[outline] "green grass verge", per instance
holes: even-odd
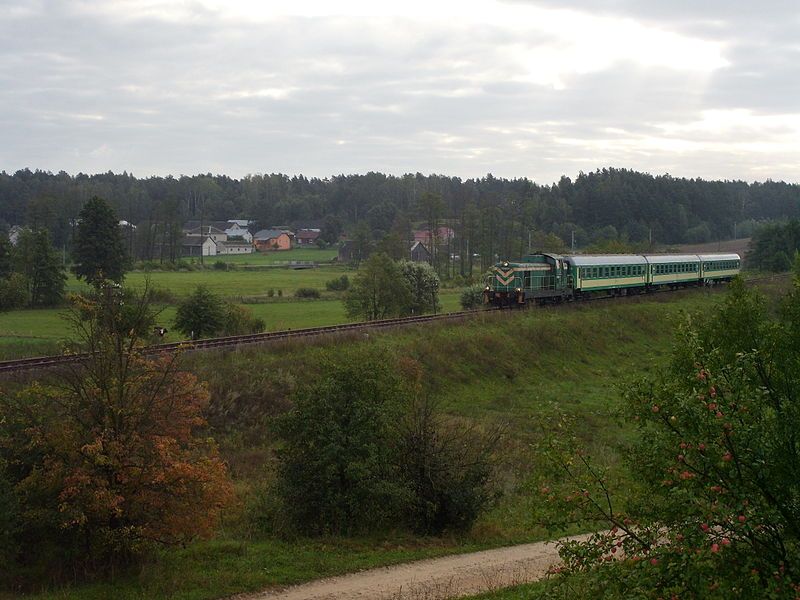
[[[470,551],[480,549],[477,545],[460,546],[440,540],[416,539],[401,535],[391,539],[326,539],[291,542],[272,540],[260,542],[216,541],[192,544],[189,548],[164,553],[135,573],[118,576],[116,580],[56,589],[23,596],[32,600],[138,600],[161,598],[176,600],[206,600],[244,592],[262,590],[345,573],[453,553],[457,550]],[[0,600],[20,597],[0,594]]]

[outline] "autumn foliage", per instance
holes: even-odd
[[[212,534],[222,510],[233,497],[226,469],[211,441],[202,437],[203,411],[209,400],[208,390],[191,374],[179,371],[174,355],[151,359],[142,356],[133,327],[124,337],[117,328],[104,326],[115,320],[114,294],[92,300],[83,299],[79,319],[94,319],[88,345],[94,349],[93,358],[75,365],[48,383],[36,383],[17,393],[0,395],[0,477],[6,490],[10,490],[18,529],[6,541],[6,552],[21,571],[33,568],[52,577],[90,572],[131,561],[156,544],[173,544]],[[138,313],[127,306],[126,320]]]

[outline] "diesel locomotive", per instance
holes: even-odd
[[[662,288],[675,288],[707,285],[730,280],[740,273],[741,257],[737,254],[658,254],[636,255],[562,255],[546,253],[526,255],[519,262],[503,261],[496,264],[491,270],[484,288],[484,303],[496,306],[523,306],[529,303],[544,304],[575,300],[594,295],[630,295],[650,292]]]

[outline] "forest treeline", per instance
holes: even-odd
[[[749,234],[755,222],[800,218],[800,185],[777,182],[711,181],[658,176],[622,169],[604,169],[561,180],[553,185],[540,185],[528,179],[505,179],[491,176],[468,180],[440,175],[407,174],[399,177],[373,172],[361,175],[339,175],[324,179],[278,174],[248,175],[238,180],[224,175],[137,178],[127,173],[77,174],[24,170],[11,174],[0,172],[0,225],[26,225],[49,229],[55,246],[69,248],[76,217],[84,203],[95,195],[107,199],[119,217],[137,225],[137,236],[171,240],[167,260],[174,260],[183,222],[192,219],[222,220],[233,218],[253,219],[260,227],[314,222],[350,233],[357,224],[366,225],[376,243],[390,232],[401,233],[416,225],[431,223],[431,219],[454,228],[457,240],[453,253],[514,256],[525,253],[532,232],[556,235],[568,245],[580,247],[606,239],[622,239],[634,244],[649,241],[669,244],[710,241]],[[135,258],[152,259],[153,243],[146,239],[136,244]],[[438,197],[433,210],[422,198]]]

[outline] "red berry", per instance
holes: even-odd
[[[724,454],[722,458],[723,460],[727,462],[731,461],[733,457],[731,453],[729,452],[725,454]]]
[[[660,409],[658,405],[653,405],[651,409],[653,413],[658,413]]]
[[[708,524],[706,523],[702,523],[700,527],[704,532],[708,532],[710,528]]]
[[[731,543],[729,539],[725,537],[726,538],[722,538],[721,542],[724,546],[728,546]]]
[[[658,564],[658,559],[656,558],[651,558],[650,560],[650,564],[654,566]]]
[[[719,546],[717,543],[713,543],[711,546],[711,552],[714,553],[715,553],[719,552]]]
[[[744,523],[746,520],[746,516],[744,515],[740,515],[738,516],[738,520],[740,523]]]

